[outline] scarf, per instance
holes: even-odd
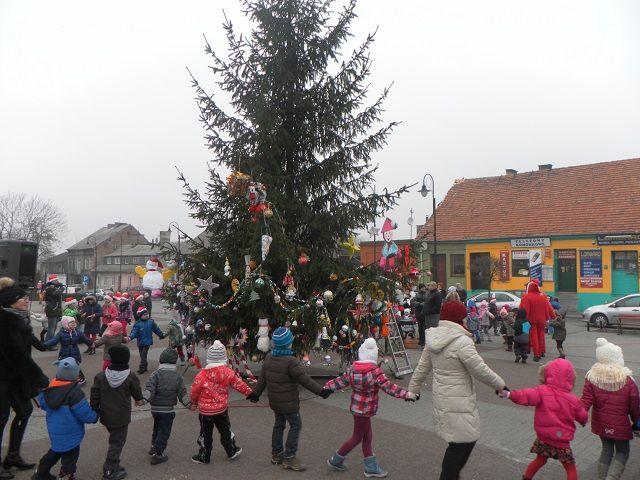
[[[130,373],[130,368],[122,371],[115,371],[108,368],[105,371],[105,376],[111,388],[117,388],[121,386],[125,381],[128,377]]]
[[[158,368],[158,370],[164,370],[173,371],[177,371],[177,365],[175,364],[167,364],[161,363]]]
[[[275,357],[278,356],[291,356],[295,353],[290,349],[284,348],[273,348],[271,352],[271,355]]]

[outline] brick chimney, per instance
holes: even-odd
[[[517,170],[509,168],[510,169],[506,169],[506,175],[511,176],[516,176],[518,172]]]
[[[548,171],[552,170],[552,164],[539,164],[538,167],[539,171]]]

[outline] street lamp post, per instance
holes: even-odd
[[[94,275],[93,282],[94,286],[93,290],[94,296],[96,295],[97,281],[97,240],[94,235],[89,235],[88,240],[93,240],[94,256]]]
[[[180,278],[180,274],[181,254],[181,237],[180,233],[181,233],[180,227],[178,223],[174,221],[172,221],[169,225],[169,229],[170,231],[172,226],[176,226],[175,227],[177,231],[178,245],[178,261],[176,267],[176,275],[178,279]]]
[[[434,281],[438,281],[437,274],[437,264],[438,260],[437,253],[437,219],[436,210],[435,191],[434,180],[432,175],[428,173],[424,175],[423,180],[422,186],[420,192],[423,197],[427,197],[430,191],[432,195],[432,207],[433,211],[432,215],[433,219],[433,238],[434,250],[432,266],[432,278]],[[426,182],[428,176],[431,181],[431,189],[428,188]]]
[[[123,261],[122,257],[123,253],[123,238],[121,235],[120,240],[120,249],[119,270],[118,291],[122,292],[122,286],[121,288],[122,282],[122,265]]]

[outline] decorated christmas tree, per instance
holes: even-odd
[[[361,45],[344,58],[342,51],[355,15],[355,0],[333,14],[333,1],[307,0],[244,0],[242,9],[254,28],[249,36],[238,35],[228,19],[223,25],[228,43],[227,55],[220,54],[205,41],[205,51],[211,58],[215,81],[212,88],[193,78],[207,144],[211,151],[210,176],[203,191],[197,189],[181,174],[187,205],[205,232],[194,253],[181,258],[181,280],[193,297],[190,301],[206,337],[245,343],[251,351],[265,343],[264,328],[258,333],[258,319],[267,319],[270,329],[289,322],[297,338],[294,346],[299,351],[308,350],[323,327],[335,328],[337,322],[348,324],[347,313],[360,291],[381,301],[396,289],[396,275],[383,275],[378,266],[362,269],[352,255],[357,248],[352,235],[395,204],[407,187],[373,190],[376,165],[371,156],[384,146],[396,123],[382,123],[381,115],[388,88],[371,100],[367,84],[371,66],[370,51],[375,35],[368,36]],[[209,278],[219,286],[213,289],[196,281]],[[173,295],[182,287],[174,285]]]

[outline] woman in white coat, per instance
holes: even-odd
[[[440,480],[457,480],[480,436],[480,421],[473,381],[474,377],[494,390],[501,391],[505,386],[504,380],[487,366],[476,350],[472,335],[463,327],[463,321],[466,316],[466,309],[462,303],[453,299],[443,304],[438,327],[428,329],[426,333],[426,346],[409,384],[409,391],[418,395],[428,374],[433,371],[433,415],[437,434],[449,444],[443,459]]]

